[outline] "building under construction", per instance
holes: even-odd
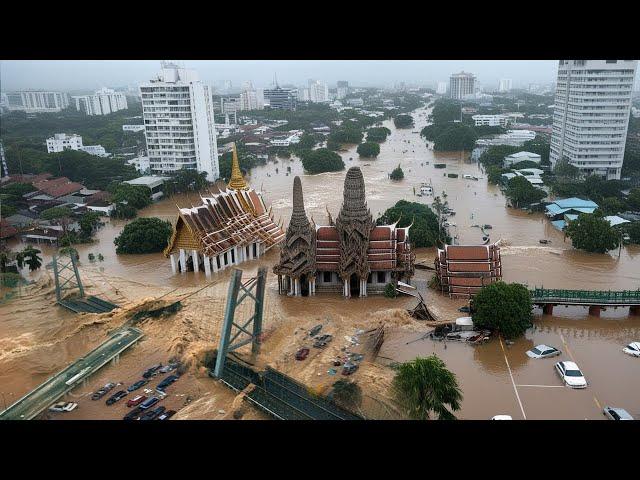
[[[453,298],[469,298],[474,295],[484,286],[502,280],[502,271],[500,249],[495,243],[488,245],[445,245],[443,249],[438,249],[436,258],[434,263],[442,292]]]

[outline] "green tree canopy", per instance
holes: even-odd
[[[438,220],[434,212],[426,205],[419,203],[400,200],[392,207],[386,210],[376,221],[377,225],[388,225],[397,222],[400,229],[408,226],[413,222],[409,234],[409,238],[413,246],[418,247],[431,247],[437,245],[438,231]]]
[[[640,188],[635,188],[631,190],[627,200],[628,205],[634,210],[636,211],[640,211]]]
[[[570,179],[574,180],[580,177],[581,173],[579,168],[569,163],[568,158],[564,158],[558,161],[557,160],[554,170],[556,176]]]
[[[165,181],[165,193],[169,194],[178,193],[182,193],[190,191],[201,191],[209,185],[206,172],[198,172],[197,170],[185,169],[181,169],[170,178],[172,179]]]
[[[79,224],[82,232],[86,237],[90,237],[100,221],[100,215],[96,212],[90,211],[83,214],[79,221]]]
[[[462,398],[462,392],[458,385],[455,374],[449,371],[443,361],[434,354],[426,358],[417,357],[412,361],[403,363],[398,366],[393,382],[393,391],[398,402],[411,418],[419,420],[429,420],[433,414],[440,420],[455,420],[454,412],[460,409]]]
[[[610,225],[609,221],[604,218],[600,212],[597,211],[592,214],[581,214],[574,220],[568,222],[565,231],[566,235],[571,238],[572,244],[575,248],[590,252],[601,253],[605,253],[609,250],[615,249],[619,246],[620,236],[617,230]]]
[[[636,221],[625,225],[625,231],[628,233],[632,243],[636,244],[640,244],[640,221]]]
[[[170,223],[154,217],[148,218],[138,218],[126,225],[120,235],[115,238],[114,242],[117,254],[139,254],[159,252],[165,248],[172,233],[172,228]]]
[[[524,285],[499,281],[483,287],[473,298],[473,324],[478,327],[498,330],[506,338],[515,338],[523,334],[531,326],[532,314],[532,307],[530,295],[527,289]]]
[[[22,268],[24,264],[28,265],[30,271],[34,271],[40,268],[42,264],[42,259],[39,255],[41,251],[31,246],[28,246],[16,255],[16,259],[19,267]]]
[[[378,142],[378,143],[386,141],[387,136],[391,134],[391,132],[388,128],[384,127],[372,127],[367,130],[367,134],[366,141],[369,142]]]
[[[357,149],[357,153],[362,157],[368,158],[377,157],[380,152],[380,147],[378,143],[372,142],[366,142],[358,145]]]
[[[512,178],[508,181],[507,188],[505,192],[505,196],[510,199],[512,203],[516,208],[538,202],[546,197],[546,192],[541,189],[534,186],[525,178],[520,176],[517,176]]]
[[[338,380],[333,384],[332,393],[333,400],[339,405],[349,410],[353,410],[358,408],[362,401],[362,392],[360,387],[357,383],[344,380]]]
[[[405,114],[401,114],[394,117],[394,124],[396,128],[408,128],[413,126],[413,117],[410,115]]]
[[[522,151],[521,148],[507,145],[494,145],[486,149],[479,157],[479,162],[487,168],[491,166],[496,166],[502,168],[504,164],[504,158],[509,155]]]
[[[340,127],[340,128],[334,131],[328,136],[328,140],[340,144],[358,144],[362,141],[363,135],[362,130],[358,126],[344,122]]]
[[[126,183],[121,183],[114,187],[111,193],[112,193],[112,201],[115,203],[124,203],[136,209],[141,209],[151,204],[151,191],[147,186],[133,185]]]
[[[434,124],[438,124],[442,123],[451,122],[455,120],[460,120],[461,114],[461,107],[460,103],[452,100],[444,99],[440,99],[435,102],[431,115]]]
[[[302,150],[311,149],[316,145],[317,141],[316,137],[313,135],[306,133],[300,137],[300,140],[296,147]]]
[[[344,163],[340,155],[325,148],[314,150],[308,150],[303,152],[301,158],[304,169],[309,173],[315,174],[324,172],[337,171],[344,169],[345,167]]]
[[[400,181],[400,180],[404,179],[404,173],[399,164],[390,174],[390,178],[395,181]]]

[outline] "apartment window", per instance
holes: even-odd
[[[616,64],[617,62],[617,60],[606,60],[606,63],[609,64]]]

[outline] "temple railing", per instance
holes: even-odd
[[[536,288],[530,291],[531,298],[533,303],[541,302],[550,303],[554,302],[561,303],[578,303],[582,304],[586,303],[595,304],[605,304],[640,305],[640,289],[636,290],[624,290],[620,291],[604,290],[576,290]]]

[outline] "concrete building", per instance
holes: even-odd
[[[507,133],[498,135],[493,138],[486,139],[484,138],[477,140],[476,145],[481,147],[483,146],[504,145],[517,146],[521,146],[526,142],[535,139],[536,135],[536,132],[529,130],[508,130]]]
[[[499,84],[499,92],[509,92],[512,88],[512,79],[500,79]]]
[[[61,134],[56,134],[46,140],[47,148],[48,153],[54,153],[61,152],[65,150],[78,150],[83,147],[82,138],[80,135],[72,134],[74,135],[68,135],[64,133],[59,133]]]
[[[631,103],[631,96],[638,60],[559,60],[550,157],[553,168],[559,160],[566,158],[569,163],[577,167],[586,175],[594,174],[609,179],[620,179],[625,147]]]
[[[540,164],[541,160],[541,156],[539,154],[524,151],[505,156],[504,161],[504,167],[507,168],[511,166],[520,162],[527,161],[536,162],[534,163]]]
[[[144,131],[145,127],[144,125],[123,125],[122,127],[123,131],[127,131],[134,132]]]
[[[328,85],[319,81],[315,81],[309,80],[309,101],[316,103],[324,103],[330,101]]]
[[[276,85],[273,89],[264,89],[264,99],[268,102],[271,109],[288,110],[295,110],[297,105],[297,90],[293,89],[285,89]]]
[[[338,81],[337,83],[336,96],[337,99],[342,99],[346,97],[349,93],[349,86],[348,81]]]
[[[462,99],[466,95],[472,95],[475,91],[475,76],[470,73],[461,72],[457,74],[452,74],[450,77],[450,86],[449,91],[451,99]]]
[[[163,62],[161,71],[156,78],[140,86],[147,150],[152,173],[169,173],[184,169],[191,169],[206,173],[208,181],[215,181],[219,176],[219,167],[212,95],[209,86],[203,84],[194,70],[181,68],[174,64]]]
[[[90,146],[84,146],[80,147],[80,150],[84,151],[89,154],[97,156],[106,157],[110,155],[110,154],[106,152],[103,146],[99,145],[92,145]]]
[[[473,115],[472,118],[475,122],[475,126],[495,126],[506,127],[509,122],[509,118],[505,115]]]
[[[437,85],[436,93],[441,95],[445,95],[447,92],[447,83],[445,82],[438,82]]]
[[[105,115],[128,108],[126,96],[122,93],[107,88],[103,88],[92,95],[78,96],[74,96],[75,107],[78,111],[82,111],[88,115]]]
[[[258,90],[244,90],[240,95],[240,110],[262,110],[264,107],[264,97],[260,95]]]
[[[148,187],[151,191],[151,198],[154,202],[164,195],[162,188],[165,182],[170,179],[170,177],[154,176],[143,176],[132,180],[125,181],[122,183],[127,183],[131,185],[138,186],[143,186]]]
[[[11,92],[7,94],[8,109],[11,111],[24,111],[30,113],[59,112],[69,106],[69,97],[67,93],[50,91],[20,91],[16,92]]]

